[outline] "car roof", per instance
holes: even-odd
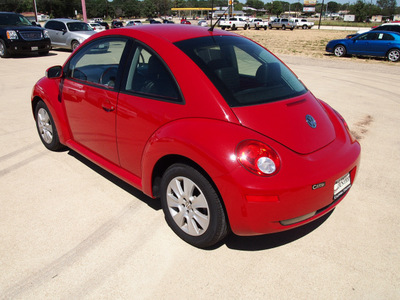
[[[160,24],[162,25],[155,26],[147,25],[143,26],[122,28],[112,30],[108,33],[104,33],[104,35],[108,34],[125,32],[123,33],[129,36],[130,31],[139,31],[145,34],[164,39],[172,43],[179,41],[184,40],[201,37],[212,36],[218,35],[219,36],[223,35],[228,36],[237,36],[236,34],[225,31],[218,29],[214,29],[214,31],[209,31],[209,28],[197,26],[185,26],[181,24],[166,24],[168,25]]]
[[[58,21],[66,23],[72,22],[76,22],[85,23],[82,21],[73,19],[65,18],[53,18],[55,19],[51,19],[47,21]]]

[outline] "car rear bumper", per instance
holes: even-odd
[[[224,180],[219,183],[221,195],[224,201],[232,231],[238,235],[258,235],[283,231],[303,225],[319,218],[334,209],[347,194],[349,190],[344,191],[338,198],[334,199],[334,187],[337,180],[349,173],[352,185],[356,176],[360,162],[360,145],[356,142],[341,149],[331,145],[318,153],[302,156],[295,153],[293,159],[286,158],[279,173],[272,177],[261,177],[250,173],[242,168],[236,170],[229,175],[230,178],[219,178]],[[332,155],[327,155],[330,151]],[[294,163],[290,167],[290,162]]]

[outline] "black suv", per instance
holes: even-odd
[[[46,56],[51,48],[51,42],[47,31],[31,23],[23,16],[19,14],[11,12],[0,12],[0,57],[7,57],[13,54],[23,54],[35,52]]]

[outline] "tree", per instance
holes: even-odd
[[[353,5],[350,8],[350,13],[355,15],[355,21],[360,22],[364,21],[368,15],[365,2],[361,0],[357,0],[357,2]]]
[[[396,0],[378,0],[377,3],[377,4],[382,10],[382,14],[390,17],[394,15],[396,10]]]

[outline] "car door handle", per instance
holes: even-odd
[[[111,104],[112,103],[108,100],[104,100],[106,101],[103,101],[102,106],[103,110],[105,110],[107,112],[111,112],[115,110],[115,106]]]

